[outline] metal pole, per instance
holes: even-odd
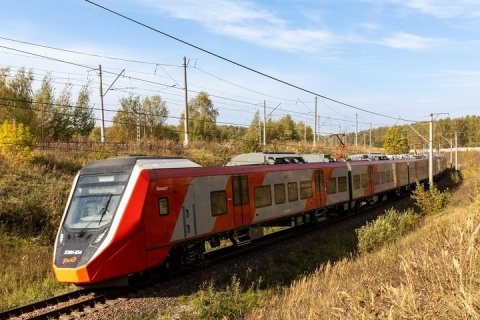
[[[184,101],[185,106],[184,133],[184,144],[186,147],[189,143],[189,124],[188,99],[187,78],[187,72],[186,70],[187,66],[186,57],[183,58],[184,76]]]
[[[369,146],[371,149],[372,145],[372,123],[370,123],[369,139]]]
[[[316,145],[317,128],[317,98],[315,95],[315,111],[314,128],[315,126],[314,134],[313,143],[315,147]]]
[[[267,121],[266,116],[266,102],[264,99],[264,119],[263,136],[263,146],[266,146],[266,125]]]
[[[429,185],[432,186],[433,186],[433,114],[430,114],[429,134]]]
[[[458,170],[458,132],[455,132],[455,170]]]
[[[450,168],[453,164],[453,142],[452,140],[454,139],[451,139],[450,142]]]
[[[99,65],[99,69],[100,87],[100,92],[101,112],[101,143],[104,143],[105,141],[105,137],[104,118],[104,102],[103,97],[104,99],[103,91],[103,87],[102,82],[103,84],[102,77],[102,69],[101,65]]]
[[[358,147],[358,113],[356,113],[356,124],[355,139],[355,146]]]

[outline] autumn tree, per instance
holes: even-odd
[[[141,123],[143,124],[144,130],[144,137],[148,139],[152,139],[156,138],[160,139],[164,133],[167,119],[168,115],[168,110],[166,104],[158,94],[153,96],[144,98],[141,105],[141,112],[144,119]]]
[[[8,159],[15,162],[22,162],[27,161],[33,158],[33,153],[35,146],[35,140],[28,128],[21,123],[17,123],[14,121],[5,121],[0,126],[0,153]]]
[[[71,120],[74,134],[85,138],[90,134],[95,126],[95,121],[93,107],[90,102],[90,91],[88,85],[85,85],[80,89],[76,103],[74,107]]]
[[[213,103],[209,97],[208,93],[202,91],[188,103],[189,119],[189,135],[192,140],[206,140],[210,141],[215,139],[217,136],[217,131],[216,120],[219,114],[217,109],[214,107]],[[185,116],[182,112],[179,128],[183,128]]]
[[[27,72],[24,68],[20,68],[14,77],[10,79],[10,71],[8,68],[0,69],[0,102],[2,106],[0,109],[0,122],[9,121],[14,121],[17,123],[21,123],[28,127],[32,126],[35,118],[35,114],[31,103],[33,94],[32,91],[33,73],[31,70]]]
[[[51,123],[51,138],[54,140],[61,140],[66,141],[71,140],[74,134],[72,103],[71,100],[71,88],[72,88],[71,84],[67,84],[61,93],[55,101]]]
[[[254,116],[249,127],[243,136],[240,144],[242,152],[257,152],[261,150],[260,136],[262,128],[262,124],[260,118],[259,112],[257,111]]]
[[[388,128],[383,138],[384,143],[383,146],[386,153],[390,154],[394,154],[407,153],[409,150],[409,145],[407,137],[407,133],[402,127],[398,126],[394,126]]]
[[[168,110],[165,102],[160,96],[156,95],[151,97],[147,97],[141,100],[139,96],[131,95],[120,100],[120,109],[115,116],[113,120],[114,124],[111,131],[116,133],[118,139],[126,141],[137,137],[137,126],[140,131],[140,135],[142,139],[160,139],[166,136],[170,136],[166,127],[166,120],[168,116]]]
[[[33,108],[35,111],[36,117],[35,122],[36,124],[34,134],[38,137],[42,139],[51,138],[52,132],[52,122],[54,111],[54,92],[53,88],[51,84],[52,80],[49,74],[42,81],[42,83],[40,87],[37,91],[34,96],[33,103]]]

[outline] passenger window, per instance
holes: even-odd
[[[226,193],[224,190],[216,191],[211,192],[210,199],[211,197],[211,210],[212,216],[217,216],[228,213],[227,212],[227,208]]]
[[[315,176],[316,192],[320,192],[324,190],[323,179],[324,181],[324,175],[322,170],[316,170],[315,172]]]
[[[298,199],[298,189],[297,182],[291,182],[289,183],[288,184],[288,198],[289,202],[293,201],[297,201]]]
[[[285,203],[286,200],[285,195],[285,186],[282,182],[282,184],[275,184],[274,187],[275,203],[278,204]]]
[[[300,197],[302,200],[311,198],[313,197],[312,182],[309,180],[305,181],[301,181],[300,184]]]
[[[168,198],[160,198],[158,202],[159,207],[159,215],[163,216],[168,215],[169,211]]]
[[[267,185],[263,186],[255,187],[254,191],[255,201],[255,207],[258,208],[269,206],[272,204],[271,193],[271,189],[270,185]]]
[[[336,182],[336,178],[329,178],[327,181],[327,194],[333,194],[337,192]]]
[[[361,174],[361,186],[363,187],[367,187],[368,183],[367,174]]]
[[[341,177],[338,177],[338,192],[346,192],[347,190],[347,177],[345,176]]]
[[[353,188],[356,189],[360,189],[360,184],[361,186],[360,179],[361,181],[360,176],[361,175],[353,175]]]

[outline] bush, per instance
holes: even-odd
[[[17,124],[13,122],[5,122],[0,125],[0,151],[6,158],[15,162],[25,162],[31,160],[33,157],[33,153],[35,145],[35,140],[29,129],[22,124]]]
[[[448,204],[450,199],[450,194],[447,192],[442,192],[434,185],[430,186],[430,188],[426,190],[425,186],[417,181],[416,187],[411,196],[415,203],[420,209],[423,214],[434,214],[438,212]]]
[[[370,252],[386,244],[391,244],[396,242],[401,236],[414,229],[415,226],[418,220],[418,216],[410,209],[404,212],[399,212],[392,208],[379,217],[374,221],[370,222],[356,230],[358,241],[358,248],[359,252]]]
[[[237,276],[233,276],[229,285],[223,290],[216,289],[212,282],[206,288],[199,291],[195,294],[190,303],[189,307],[180,313],[180,319],[240,319],[244,318],[247,312],[259,305],[266,298],[262,295],[262,291],[258,290],[253,286],[244,291]]]

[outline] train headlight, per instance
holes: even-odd
[[[58,240],[60,245],[63,245],[64,243],[64,235],[62,231],[59,236],[59,240]]]
[[[97,236],[93,242],[92,244],[95,244],[100,242],[100,240],[101,242],[107,232],[107,229],[105,230],[99,234]]]

